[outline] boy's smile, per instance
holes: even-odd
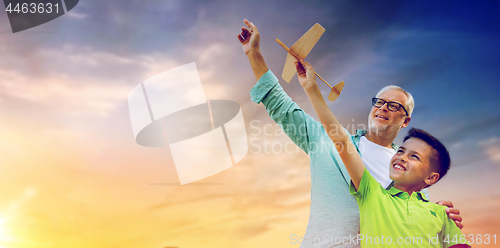
[[[392,166],[397,170],[407,171],[406,170],[406,169],[403,165],[399,163],[396,163]]]
[[[410,138],[401,146],[391,160],[390,173],[390,178],[395,182],[394,186],[399,189],[409,193],[410,194],[414,191],[419,191],[425,187],[434,183],[433,181],[429,181],[430,176],[435,173],[430,170],[430,159],[433,152],[433,148],[423,141],[417,138]]]

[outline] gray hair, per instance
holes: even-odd
[[[414,108],[414,100],[413,96],[402,88],[398,86],[392,85],[388,85],[381,89],[376,95],[377,99],[383,92],[390,90],[397,90],[405,94],[407,98],[407,100],[404,104],[409,116],[411,116],[412,113]]]

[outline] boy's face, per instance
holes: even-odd
[[[435,178],[428,178],[438,173],[436,173],[431,171],[430,166],[430,159],[433,152],[433,148],[423,141],[417,138],[411,138],[406,141],[403,144],[392,158],[390,168],[390,178],[398,185],[409,187],[423,188],[427,185],[431,185],[436,182],[439,177]]]

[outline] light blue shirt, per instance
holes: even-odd
[[[300,248],[313,247],[360,247],[356,240],[356,236],[360,231],[359,210],[356,199],[349,193],[350,177],[333,143],[319,122],[307,114],[284,92],[275,75],[269,69],[259,80],[250,92],[251,98],[255,103],[262,103],[273,120],[280,125],[289,138],[305,152],[310,157],[311,183],[311,203],[309,220],[304,238],[301,244]],[[365,130],[357,130],[356,135],[349,135],[358,150],[359,140],[366,132]],[[393,148],[397,150],[397,146],[393,144]]]

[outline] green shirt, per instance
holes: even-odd
[[[422,192],[415,192],[410,195],[407,193],[393,187],[388,190],[382,188],[380,184],[371,176],[369,172],[365,169],[357,192],[351,181],[350,188],[350,193],[355,196],[360,210],[360,230],[359,241],[362,247],[449,247],[456,244],[467,244],[466,237],[445,212],[446,206],[442,206],[429,202]]]

